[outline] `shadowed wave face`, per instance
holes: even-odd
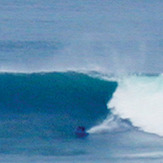
[[[90,77],[86,75],[72,72],[67,73],[42,73],[28,74],[10,74],[8,73],[0,74],[0,95],[1,103],[0,101],[1,123],[2,125],[0,126],[1,132],[0,136],[43,136],[65,136],[72,135],[77,125],[83,125],[89,128],[105,118],[109,112],[106,105],[108,101],[111,97],[117,86],[117,82],[109,82],[102,80]]]

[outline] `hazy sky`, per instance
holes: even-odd
[[[86,0],[45,0],[47,1],[39,0],[0,0],[0,66],[1,70],[6,69],[21,71],[34,71],[47,70],[51,71],[59,69],[91,69],[112,72],[163,72],[163,45],[163,0],[143,0],[139,1],[127,0]]]

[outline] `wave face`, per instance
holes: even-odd
[[[14,74],[4,73],[0,74],[0,118],[1,116],[0,129],[1,131],[0,136],[5,137],[18,136],[16,137],[33,136],[43,136],[47,137],[64,136],[68,136],[74,134],[75,127],[79,125],[83,125],[89,128],[96,124],[98,120],[99,122],[106,118],[107,114],[110,114],[108,110],[106,105],[108,101],[111,97],[117,86],[117,82],[110,82],[90,77],[86,75],[78,73],[70,72],[65,73],[52,73],[20,74]]]

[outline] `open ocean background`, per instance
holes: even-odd
[[[163,51],[163,0],[143,0],[139,1],[127,0],[75,0],[45,0],[0,0],[0,162],[5,163],[46,163],[59,162],[120,163],[159,163],[163,162]],[[75,137],[74,132],[77,126],[85,126],[90,136],[80,139]]]

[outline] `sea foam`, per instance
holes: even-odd
[[[162,136],[163,136],[163,118],[162,120],[163,114],[163,101],[162,103],[163,95],[163,77],[162,75],[156,76],[139,76],[133,75],[135,76],[125,77],[119,81],[119,85],[116,91],[113,96],[112,100],[108,103],[108,108],[112,108],[112,112],[117,115],[121,117],[121,118],[128,119],[133,123],[133,125],[138,127],[142,130]]]

